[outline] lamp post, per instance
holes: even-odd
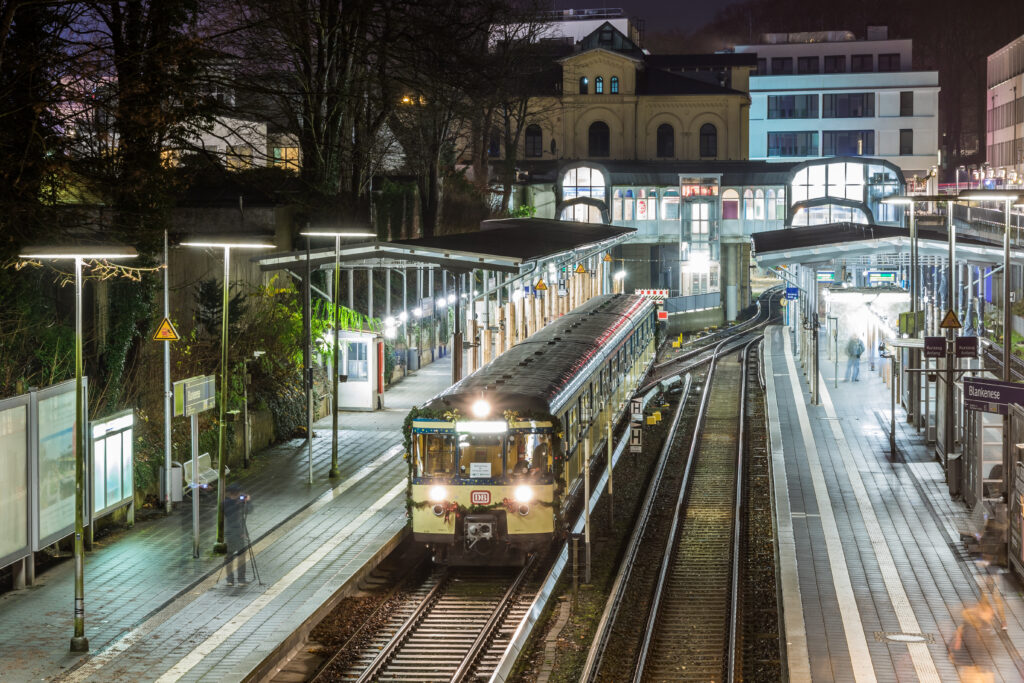
[[[75,581],[74,596],[74,634],[70,642],[70,652],[87,652],[90,648],[84,632],[84,504],[85,464],[87,437],[83,391],[82,275],[83,261],[87,259],[112,259],[135,258],[138,254],[134,248],[118,246],[78,247],[40,247],[28,249],[18,257],[24,259],[53,260],[73,259],[75,271],[75,403],[76,407],[74,441],[75,467],[75,525],[74,548]]]
[[[337,478],[340,474],[338,463],[339,438],[338,434],[339,426],[338,410],[339,390],[338,372],[340,356],[339,334],[340,320],[340,307],[338,302],[340,286],[340,271],[339,266],[341,241],[342,237],[351,238],[375,238],[377,233],[362,229],[325,230],[315,229],[308,229],[300,234],[309,237],[333,237],[335,242],[334,251],[334,278],[332,291],[333,325],[333,369],[332,436],[331,466],[329,472],[329,478]],[[352,292],[350,287],[349,296],[351,302]],[[370,280],[372,288],[372,277]]]
[[[221,395],[219,403],[218,444],[218,484],[217,507],[217,534],[213,552],[222,554],[227,552],[224,534],[224,514],[223,503],[226,487],[225,411],[229,396],[228,337],[229,318],[228,314],[229,304],[229,270],[231,249],[243,249],[252,250],[273,248],[273,244],[266,243],[243,236],[233,237],[229,239],[209,238],[204,236],[180,243],[182,246],[201,248],[222,248],[224,252],[221,349]]]

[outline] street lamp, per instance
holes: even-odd
[[[226,488],[225,419],[225,410],[229,395],[228,338],[229,280],[230,249],[245,249],[252,250],[273,248],[273,244],[262,242],[257,239],[241,235],[236,237],[226,238],[213,238],[204,236],[182,242],[181,246],[201,248],[223,248],[224,254],[221,352],[221,398],[219,404],[218,451],[217,537],[212,550],[216,553],[226,553],[227,549],[224,536],[224,517],[223,502]]]
[[[74,549],[75,580],[74,615],[74,634],[70,643],[70,652],[88,652],[89,645],[84,633],[84,523],[83,515],[84,505],[84,462],[86,451],[86,429],[83,400],[82,288],[81,273],[84,259],[115,259],[134,258],[139,256],[134,248],[119,246],[72,246],[68,247],[38,247],[28,249],[18,257],[24,259],[53,260],[73,259],[75,267],[75,360],[76,406],[74,449],[75,455],[75,526]]]
[[[376,238],[376,233],[368,230],[355,228],[334,230],[326,229],[308,229],[300,234],[309,237],[333,237],[335,241],[334,256],[334,280],[332,292],[332,305],[334,313],[333,336],[333,387],[332,424],[333,434],[332,439],[331,466],[329,472],[329,478],[336,478],[341,475],[338,466],[338,438],[339,422],[338,418],[339,388],[338,373],[340,356],[339,334],[340,320],[340,310],[338,301],[340,286],[340,272],[339,268],[341,241],[342,238]]]

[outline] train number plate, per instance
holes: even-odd
[[[471,492],[471,502],[475,505],[486,505],[491,503],[491,493],[487,490],[475,490]]]

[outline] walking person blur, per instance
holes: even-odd
[[[246,515],[251,509],[250,501],[237,484],[230,484],[227,489],[224,504],[226,544],[228,549],[227,570],[227,582],[229,586],[237,585],[244,586],[248,584],[246,576],[246,557],[250,541],[247,532]]]
[[[856,333],[850,340],[847,345],[848,361],[846,371],[846,381],[859,381],[859,376],[860,356],[865,352],[865,347],[859,336]]]

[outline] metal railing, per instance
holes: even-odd
[[[670,313],[682,313],[712,308],[718,308],[721,304],[721,293],[717,291],[701,294],[677,297],[670,297],[665,299],[664,310]]]

